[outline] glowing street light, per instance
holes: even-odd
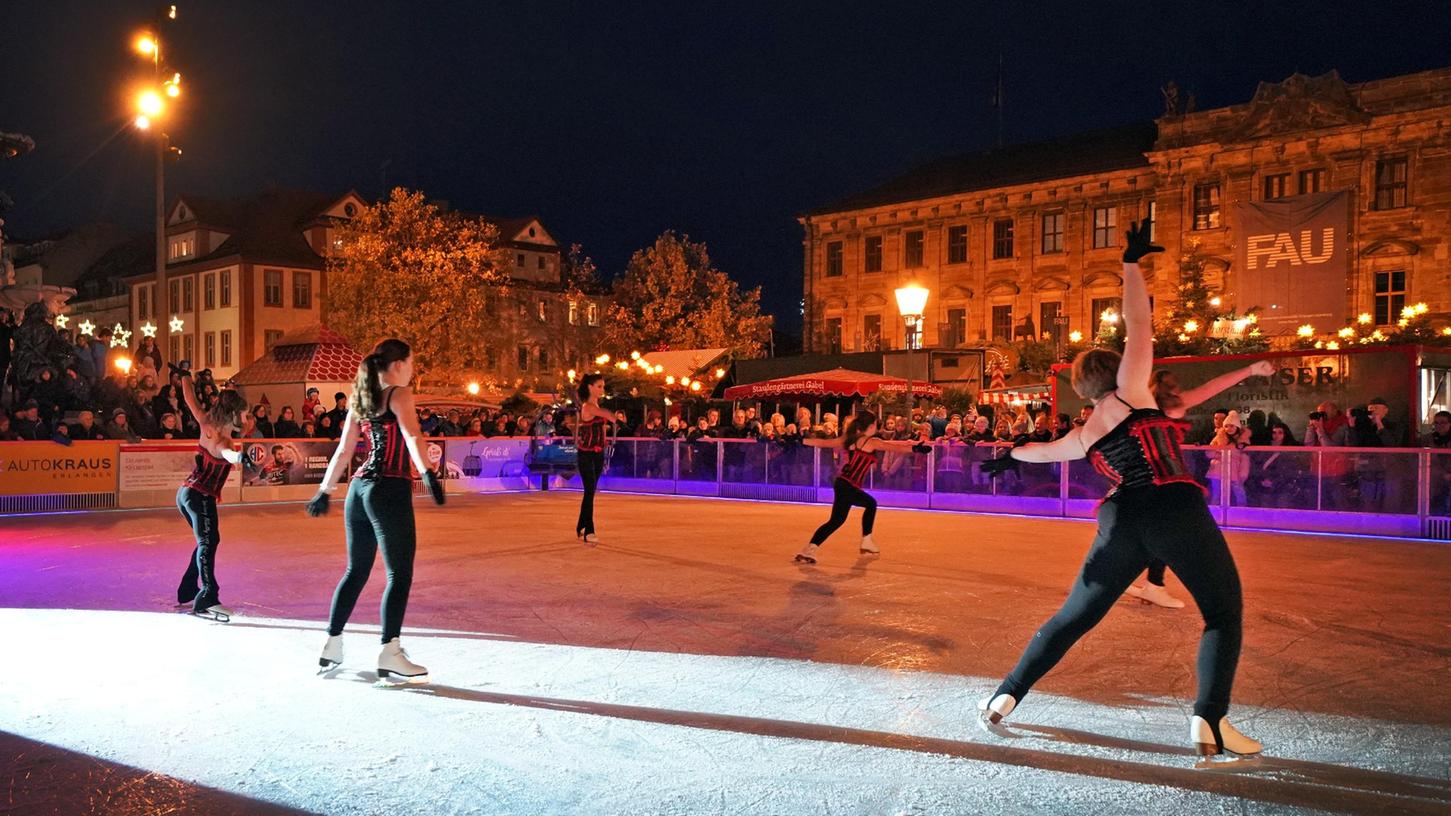
[[[904,336],[907,348],[907,412],[910,419],[913,400],[912,377],[912,351],[923,343],[919,333],[922,323],[929,292],[925,287],[914,283],[895,289],[895,297],[902,317],[905,323]]]
[[[481,385],[476,381],[467,383],[466,392],[472,396],[477,396],[481,390]]]
[[[153,90],[146,90],[139,94],[137,98],[137,108],[140,113],[145,116],[154,118],[159,116],[162,112],[164,107],[164,103],[160,94]]]
[[[137,52],[145,56],[152,56],[156,54],[158,50],[158,45],[155,39],[149,34],[143,34],[138,36],[134,43],[134,47]]]

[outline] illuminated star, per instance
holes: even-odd
[[[95,325],[87,319],[83,319],[78,325],[78,329],[81,335],[89,336],[94,334]]]
[[[68,315],[60,314],[54,318],[54,324],[57,329],[65,329],[68,323],[69,319]]]
[[[158,327],[149,321],[148,321],[140,327],[143,337],[148,337],[155,338],[158,328]]]
[[[169,322],[170,332],[174,334],[183,332],[184,322],[179,316],[173,316]]]

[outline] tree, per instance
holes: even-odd
[[[736,282],[712,265],[706,245],[666,231],[648,248],[637,251],[632,257],[622,278],[616,283],[604,333],[605,345],[619,352],[665,348],[729,347],[739,356],[760,357],[772,325],[772,317],[760,314],[760,287],[742,293]]]
[[[1190,241],[1188,252],[1180,258],[1177,297],[1171,306],[1167,317],[1156,326],[1154,341],[1155,357],[1192,355],[1252,353],[1267,350],[1269,344],[1254,325],[1258,306],[1249,308],[1242,314],[1222,308],[1222,301],[1205,283],[1205,258],[1198,239]]]
[[[441,211],[424,200],[423,194],[395,187],[388,199],[366,208],[339,228],[337,252],[329,259],[324,321],[362,351],[382,339],[396,336],[412,343],[418,375],[461,381],[477,368],[482,339],[492,331],[486,303],[508,282],[506,260],[497,246],[497,229],[487,222]]]

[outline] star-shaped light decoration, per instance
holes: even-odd
[[[148,337],[153,338],[157,335],[158,327],[149,321],[149,320],[140,327],[143,337]]]
[[[86,336],[93,335],[96,325],[87,319],[83,319],[78,325],[78,329],[81,335]]]
[[[184,321],[178,316],[174,315],[169,322],[170,333],[174,334],[183,332],[184,327]]]
[[[64,314],[57,314],[54,319],[54,324],[57,329],[65,329],[69,321],[69,317]]]
[[[112,329],[112,338],[110,343],[110,347],[126,347],[132,334],[132,332],[124,328],[122,324],[118,322]]]

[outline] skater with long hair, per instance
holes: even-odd
[[[192,614],[228,622],[234,612],[221,604],[215,569],[216,552],[220,541],[217,502],[233,466],[241,463],[241,452],[233,447],[232,434],[240,429],[247,403],[234,389],[223,390],[210,409],[204,409],[192,384],[192,372],[172,364],[171,371],[180,378],[180,390],[186,405],[199,424],[200,430],[195,466],[177,491],[177,507],[192,529],[196,544],[177,590],[178,607],[191,606]]]
[[[1188,732],[1200,755],[1259,753],[1262,745],[1233,728],[1227,716],[1242,637],[1242,597],[1238,573],[1227,543],[1208,510],[1203,491],[1185,465],[1180,447],[1184,423],[1164,415],[1149,387],[1152,366],[1151,309],[1138,259],[1163,248],[1151,245],[1147,221],[1130,228],[1123,254],[1125,353],[1093,348],[1075,357],[1071,379],[1074,390],[1096,406],[1086,423],[1055,442],[1016,446],[1004,457],[981,464],[983,469],[997,474],[1021,462],[1055,462],[1090,457],[1095,467],[1115,484],[1098,509],[1098,532],[1066,602],[1036,634],[1022,656],[994,694],[978,703],[987,721],[995,724],[1010,714],[1029,691],[1108,611],[1152,558],[1162,559],[1180,577],[1197,603],[1205,622],[1197,659],[1198,691]]]
[[[877,452],[924,453],[930,450],[923,438],[916,440],[885,440],[877,437],[877,417],[869,412],[861,411],[851,416],[841,437],[826,439],[804,439],[802,444],[823,448],[842,448],[849,457],[833,481],[833,503],[829,519],[818,528],[809,541],[793,559],[801,563],[816,563],[821,544],[846,522],[852,506],[863,507],[860,553],[874,555],[880,552],[872,537],[877,501],[862,488],[868,475],[877,462]]]
[[[1159,408],[1171,419],[1182,419],[1189,410],[1215,396],[1250,376],[1269,376],[1275,372],[1275,366],[1267,361],[1259,361],[1218,376],[1188,391],[1182,391],[1175,374],[1167,369],[1161,369],[1154,372],[1150,382],[1150,389]],[[1148,563],[1146,585],[1131,584],[1124,593],[1150,604],[1172,609],[1183,608],[1184,602],[1170,594],[1165,585],[1166,564],[1156,557]]]
[[[595,373],[585,375],[578,386],[577,395],[580,403],[576,434],[578,469],[584,489],[575,531],[578,538],[591,546],[600,542],[595,534],[594,517],[594,500],[599,480],[603,472],[606,435],[606,426],[616,423],[615,416],[599,404],[605,390],[603,374]]]
[[[410,385],[413,375],[413,356],[408,343],[392,337],[377,344],[359,366],[338,445],[316,496],[306,505],[309,516],[318,517],[329,510],[329,495],[351,460],[360,438],[367,442],[364,462],[352,475],[344,505],[348,566],[332,598],[327,640],[318,664],[325,670],[340,665],[343,659],[342,631],[371,572],[378,550],[382,550],[387,579],[380,607],[382,649],[376,662],[379,680],[395,675],[416,682],[426,681],[428,669],[411,661],[399,642],[412,581],[416,541],[410,462],[418,470],[435,503],[444,504],[443,486],[425,460],[419,442],[421,435]]]

